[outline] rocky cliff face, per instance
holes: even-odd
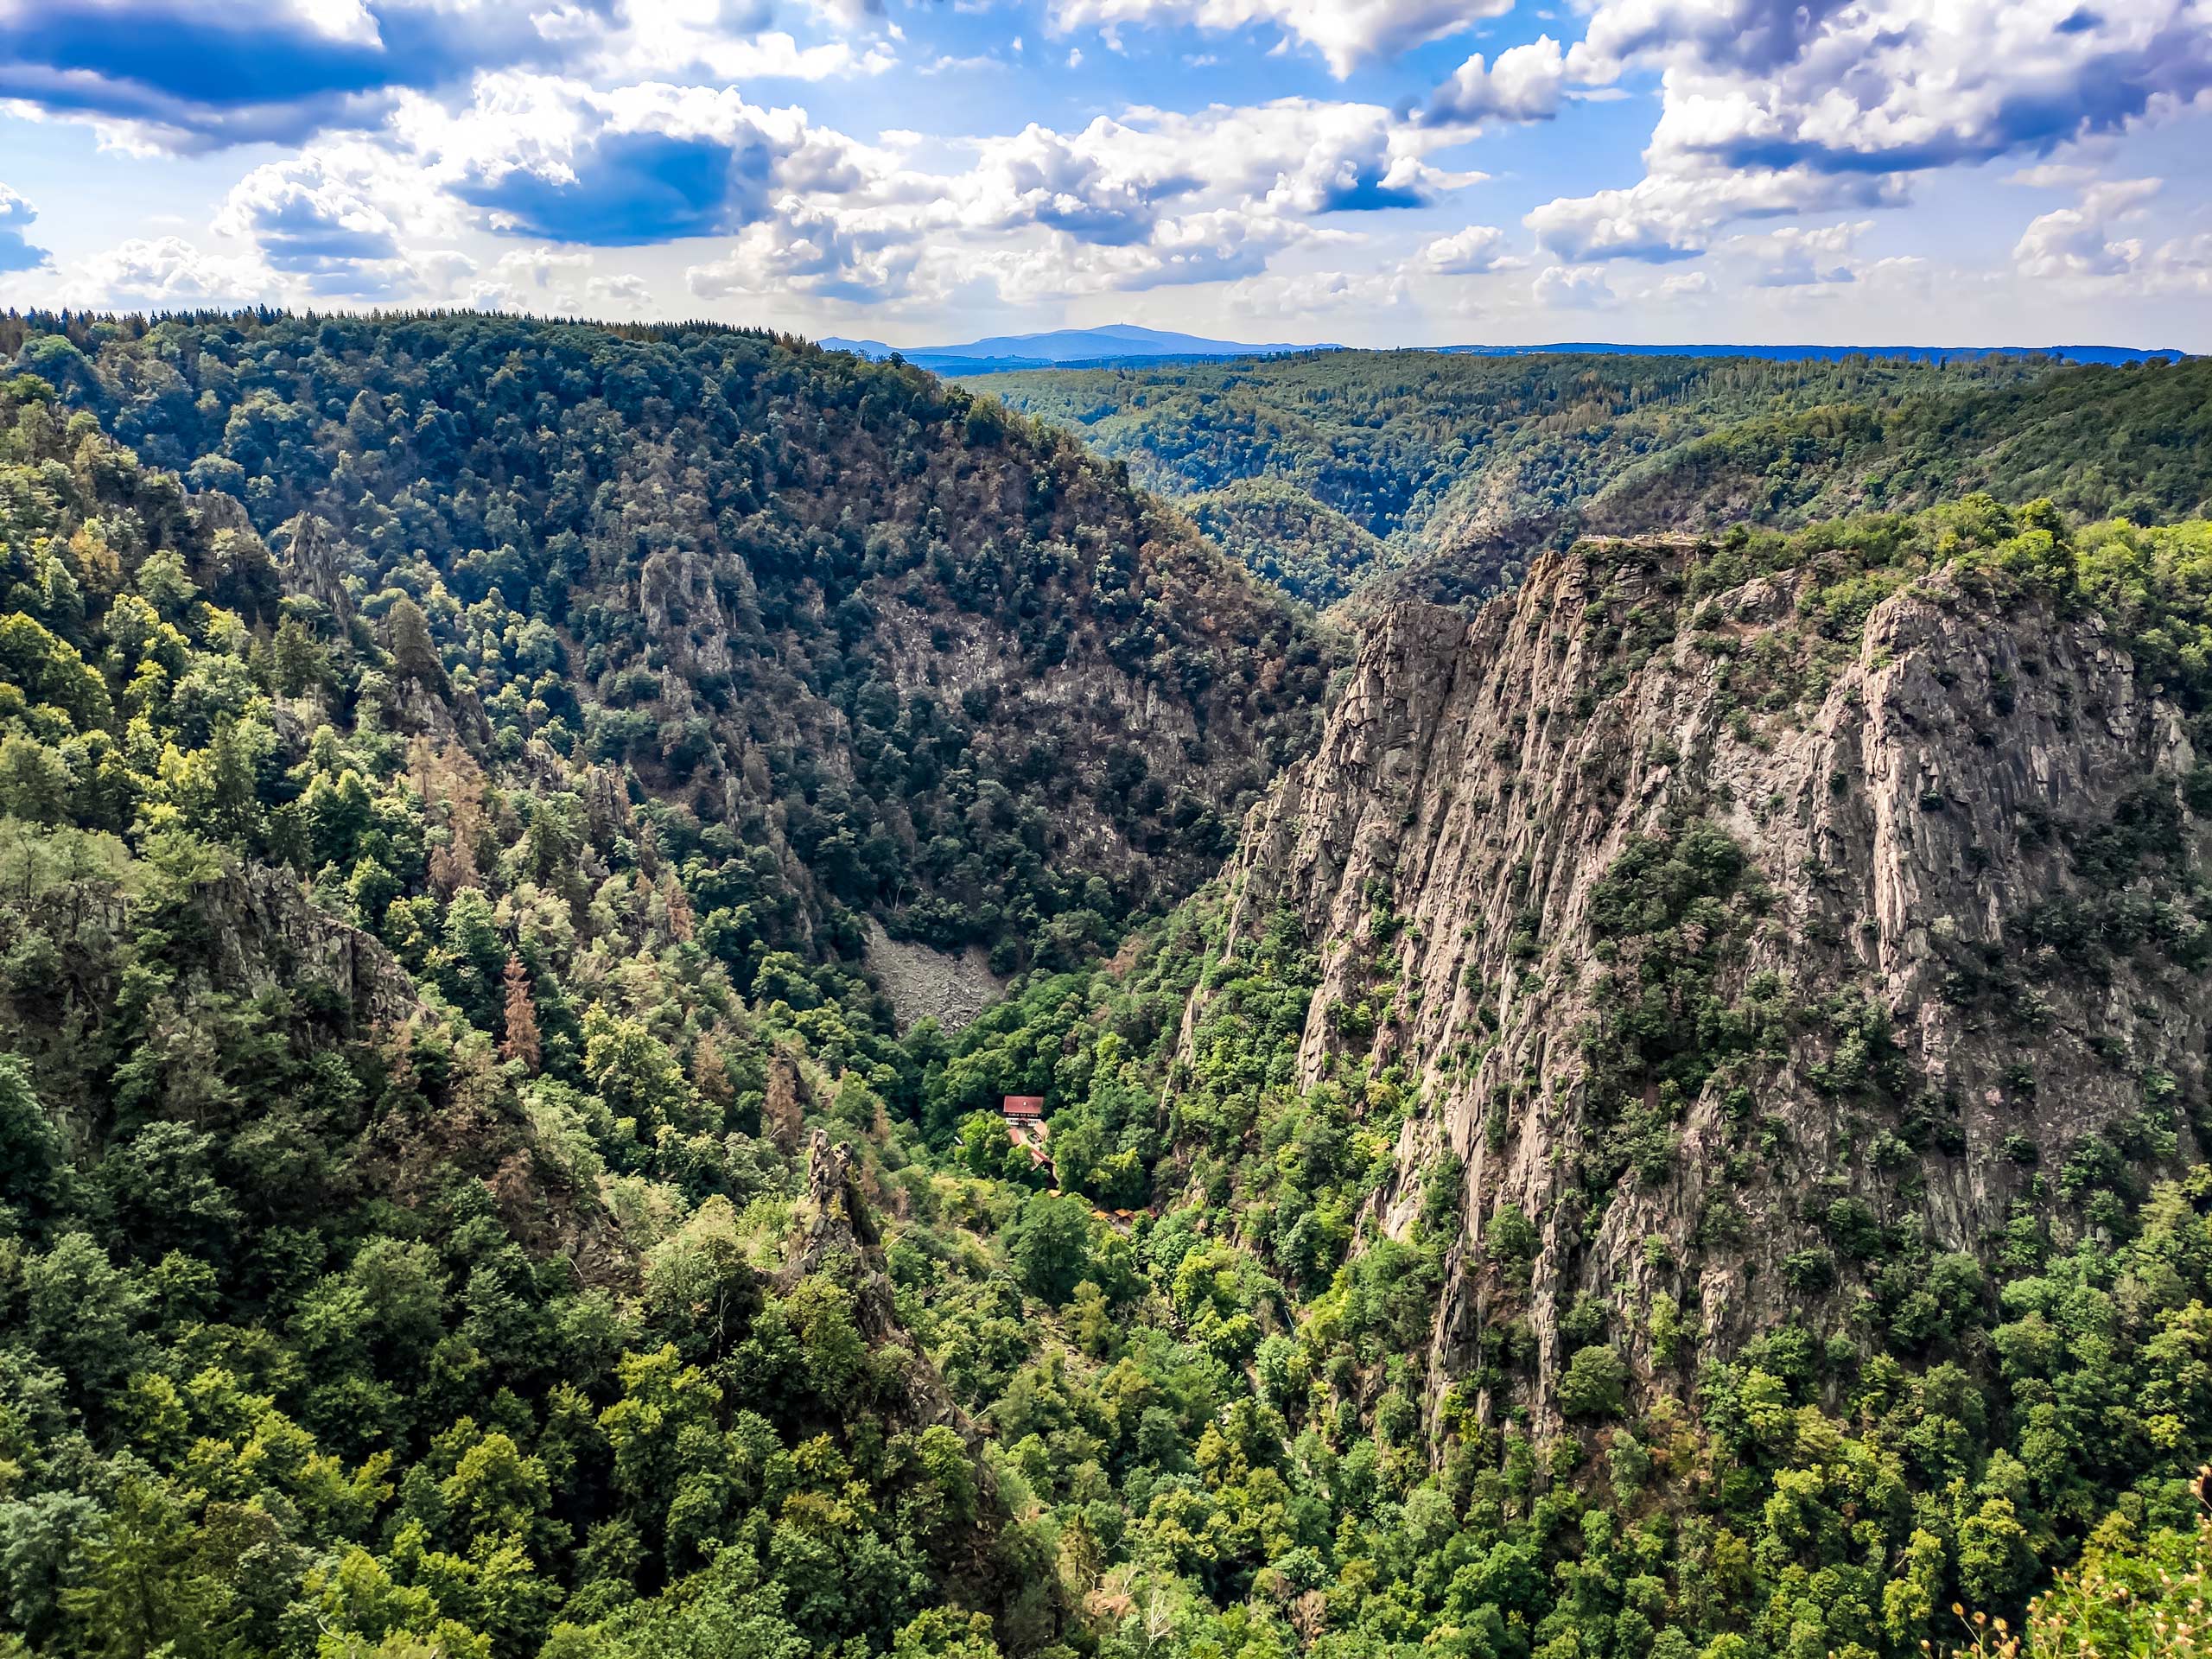
[[[1233,944],[1293,911],[1318,955],[1319,976],[1298,1058],[1302,1085],[1363,1066],[1400,1069],[1415,1099],[1369,1219],[1393,1233],[1411,1228],[1427,1182],[1459,1168],[1462,1225],[1447,1256],[1429,1364],[1431,1391],[1466,1377],[1486,1414],[1514,1395],[1550,1413],[1578,1327],[1614,1344],[1630,1362],[1631,1389],[1671,1386],[1789,1319],[1847,1340],[1871,1308],[1910,1322],[1914,1287],[1876,1281],[1896,1249],[1988,1256],[2010,1223],[2031,1216],[2061,1235],[2097,1224],[2088,1165],[2191,1146],[2212,1008],[2188,905],[2205,795],[2183,714],[2091,616],[2018,605],[1953,574],[1895,585],[1822,666],[1806,619],[1828,599],[1810,571],[1713,588],[1690,543],[1594,543],[1538,562],[1524,587],[1476,613],[1403,606],[1376,616],[1316,753],[1253,812],[1234,872]]]
[[[893,1421],[917,1431],[936,1426],[950,1427],[971,1443],[976,1439],[975,1427],[954,1402],[938,1368],[899,1320],[891,1283],[884,1270],[879,1224],[861,1189],[861,1174],[849,1147],[832,1145],[825,1131],[817,1128],[808,1141],[804,1191],[781,1281],[786,1290],[807,1275],[825,1274],[844,1284],[850,1294],[854,1325],[872,1350],[887,1357],[881,1370],[897,1381],[885,1391],[887,1413]],[[976,1475],[988,1489],[991,1478],[987,1466],[977,1465]]]
[[[316,908],[291,874],[259,867],[249,867],[205,887],[200,896],[200,913],[205,918],[210,977],[215,985],[251,995],[312,986],[321,988],[361,1027],[397,1027],[422,1011],[422,1001],[411,979],[383,944],[371,935]]]

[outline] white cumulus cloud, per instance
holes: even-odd
[[[1472,124],[1491,119],[1528,121],[1548,118],[1557,114],[1567,82],[1567,57],[1557,41],[1542,35],[1536,41],[1503,50],[1488,65],[1481,53],[1469,57],[1449,79],[1430,94],[1422,118],[1433,123]]]
[[[1604,190],[1586,197],[1554,199],[1528,213],[1524,221],[1545,246],[1564,259],[1582,260],[1628,257],[1658,262],[1694,257],[1710,246],[1714,231],[1735,220],[1900,205],[1907,197],[1905,181],[1894,175],[1826,175],[1798,168],[1651,175],[1629,188]]]
[[[2144,205],[2161,188],[2161,180],[2147,178],[2092,183],[2082,192],[2078,205],[2042,214],[2031,223],[2012,251],[2015,263],[2022,275],[2036,280],[2120,276],[2136,268],[2143,260],[2145,245],[2140,237],[2121,237],[2120,226],[2146,218]]]
[[[178,237],[156,238],[131,238],[85,259],[70,272],[66,289],[79,303],[120,309],[176,309],[205,307],[236,307],[274,301],[283,296],[281,280],[257,259],[211,253]]]
[[[1421,250],[1419,261],[1421,267],[1436,275],[1452,276],[1483,274],[1514,266],[1522,263],[1509,252],[1505,233],[1496,226],[1471,225],[1452,234],[1429,241]]]
[[[1816,215],[1905,205],[1915,173],[2016,156],[2035,159],[2160,118],[2212,93],[2212,0],[2141,0],[2105,7],[2071,0],[1600,0],[1582,40],[1566,54],[1563,78],[1586,90],[1604,90],[1633,70],[1658,73],[1661,109],[1637,184],[1542,203],[1525,220],[1546,247],[1564,260],[1688,258],[1712,246],[1718,230],[1738,219]],[[2077,208],[2037,221],[2019,264],[2052,270],[2126,261],[2107,251]],[[1851,279],[1851,269],[1804,238],[1774,241],[1761,282],[1815,287]],[[1450,86],[1434,95],[1448,108]]]
[[[1531,285],[1531,295],[1539,305],[1549,308],[1578,309],[1600,308],[1613,302],[1616,297],[1601,267],[1592,265],[1554,265],[1540,272]]]
[[[38,217],[35,211],[26,199],[4,185],[0,185],[0,275],[41,268],[51,262],[46,251],[30,245],[26,235],[27,227]]]
[[[1872,220],[1861,220],[1815,228],[1791,226],[1763,234],[1732,237],[1723,250],[1747,263],[1750,282],[1757,287],[1796,288],[1827,286],[1853,283],[1858,275],[1850,257],[1859,239],[1872,228]]]
[[[1064,31],[1087,25],[1105,29],[1142,24],[1186,24],[1217,32],[1256,27],[1269,28],[1319,52],[1338,79],[1346,76],[1364,59],[1394,54],[1409,48],[1462,32],[1482,21],[1503,16],[1511,10],[1512,0],[1057,0],[1052,14],[1054,29]]]

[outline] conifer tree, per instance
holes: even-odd
[[[504,1022],[505,1034],[500,1051],[503,1059],[521,1061],[533,1075],[538,1069],[542,1056],[541,1039],[528,974],[518,956],[510,954],[504,970],[505,1005]]]

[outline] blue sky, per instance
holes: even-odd
[[[921,345],[993,333],[1127,321],[1236,337],[1386,345],[1569,340],[2212,345],[2212,0],[0,0],[0,304],[154,308],[265,302],[327,308],[461,303],[620,317],[705,317]]]

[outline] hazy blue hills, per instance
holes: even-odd
[[[1270,356],[1306,351],[1339,349],[1332,345],[1239,342],[1123,324],[983,338],[962,344],[902,349],[899,354],[916,365],[944,373],[973,373],[1030,368],[1102,365],[1137,360],[1154,362],[1169,359]],[[895,348],[878,340],[829,337],[820,342],[824,347],[851,352],[876,361],[889,357]]]
[[[1745,357],[1777,361],[1839,360],[1856,356],[1904,359],[1916,361],[1943,362],[2006,356],[2044,356],[2079,364],[2119,365],[2155,359],[2177,360],[2189,354],[2177,349],[2089,346],[2034,346],[1986,347],[1831,345],[1629,344],[1609,342],[1561,342],[1531,346],[1465,345],[1431,348],[1452,355],[1506,356],[1548,354],[1611,354],[1650,357]]]
[[[880,340],[829,336],[821,345],[880,361],[897,351],[906,360],[944,374],[969,375],[1048,368],[1109,367],[1344,349],[1333,344],[1249,343],[1124,324],[988,337],[944,346],[895,348]],[[1572,341],[1527,346],[1464,345],[1407,348],[1449,355],[1507,356],[1555,354],[1611,354],[1645,357],[1742,357],[1786,362],[1841,359],[1859,356],[1941,363],[2003,356],[2046,356],[2070,363],[2117,365],[2154,359],[2177,359],[2187,354],[2175,349],[2095,346],[1943,346],[1827,345],[1664,344]]]

